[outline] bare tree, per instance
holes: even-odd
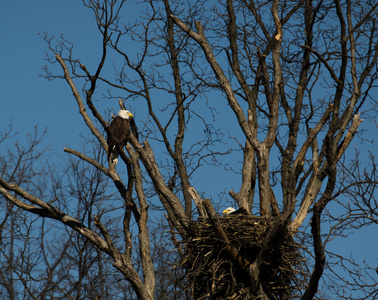
[[[0,190],[10,205],[44,218],[52,219],[78,233],[81,243],[94,245],[92,251],[108,257],[114,266],[130,284],[138,299],[153,299],[157,290],[162,296],[157,276],[158,268],[153,252],[162,250],[152,246],[153,217],[149,213],[150,209],[164,210],[170,230],[172,242],[183,261],[187,254],[184,242],[193,237],[192,225],[197,222],[197,212],[192,206],[192,197],[197,206],[199,217],[206,219],[236,271],[247,275],[247,294],[252,298],[260,299],[300,297],[307,300],[319,296],[319,283],[326,267],[326,256],[337,258],[337,254],[327,253],[325,246],[332,237],[344,235],[361,227],[377,223],[375,191],[376,184],[374,154],[369,169],[359,168],[361,161],[348,159],[345,154],[359,129],[363,110],[375,110],[372,92],[377,80],[378,36],[378,5],[372,1],[307,0],[295,1],[228,1],[219,3],[168,1],[144,1],[133,8],[133,15],[128,14],[127,2],[114,0],[82,1],[93,12],[101,38],[102,54],[93,70],[85,58],[74,60],[73,45],[62,37],[57,40],[43,33],[51,54],[46,72],[48,79],[62,78],[70,88],[84,122],[99,147],[108,153],[106,135],[109,118],[94,100],[123,98],[119,105],[133,108],[141,132],[139,140],[131,133],[128,145],[119,153],[123,163],[118,165],[103,160],[101,155],[66,148],[65,152],[77,157],[91,167],[91,171],[109,178],[122,201],[122,214],[118,215],[122,228],[114,231],[112,210],[101,211],[105,202],[84,197],[86,190],[79,182],[72,197],[88,209],[71,212],[57,200],[46,201],[33,190],[29,191],[10,177],[0,179]],[[235,169],[240,175],[240,191],[229,191],[230,197],[248,214],[246,222],[258,213],[258,224],[264,231],[253,259],[237,248],[214,211],[207,191],[196,188],[191,182],[204,179],[203,170],[211,166],[223,166],[230,172]],[[267,256],[273,256],[271,249],[283,243],[283,235],[302,241],[308,263],[299,274],[306,280],[278,295],[266,285]],[[368,277],[352,284],[365,291],[366,297],[376,296],[377,284]],[[322,225],[324,218],[334,223],[324,236]],[[200,297],[217,297],[210,286]],[[227,167],[227,161],[241,160],[240,173],[237,166]],[[329,203],[341,205],[343,213],[334,213]],[[225,133],[225,122],[229,128],[229,137]],[[114,67],[113,73],[108,71],[107,64]],[[327,262],[330,270],[335,259]],[[88,186],[91,195],[96,186]],[[131,236],[135,230],[137,234],[136,240]],[[353,200],[346,204],[345,196]],[[257,206],[253,201],[258,193]],[[180,285],[171,281],[175,288]]]
[[[16,205],[11,202],[2,201],[1,210],[1,263],[0,270],[1,282],[0,293],[3,297],[13,299],[40,299],[53,298],[74,299],[78,298],[99,299],[117,299],[116,295],[120,293],[120,288],[113,284],[119,280],[115,275],[112,266],[108,264],[104,253],[97,249],[87,240],[68,227],[62,226],[50,219],[27,213]],[[75,215],[83,225],[89,228],[93,227],[93,213],[124,210],[114,206],[114,194],[109,194],[109,185],[105,176],[96,169],[88,167],[83,161],[71,158],[66,169],[60,170],[47,159],[48,153],[47,149],[43,147],[42,140],[44,134],[40,134],[36,127],[35,132],[28,134],[26,146],[16,143],[1,155],[1,168],[2,177],[16,184],[41,199],[48,199],[48,205],[55,205]],[[98,145],[91,150],[86,147],[88,153],[92,153],[98,160],[102,160],[103,152],[98,152]],[[114,226],[117,218],[106,224],[119,234],[119,227]],[[8,193],[9,198],[17,195]],[[8,138],[13,136],[10,130]]]

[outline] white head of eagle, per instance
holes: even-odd
[[[111,157],[112,162],[116,164],[117,162],[118,152],[127,144],[130,134],[130,128],[132,131],[134,136],[138,139],[138,134],[135,122],[132,113],[125,109],[121,109],[118,114],[108,126],[108,136],[107,140],[108,146],[108,162]]]
[[[229,214],[234,213],[232,212],[237,212],[235,211],[237,210],[231,207],[229,207],[223,211],[223,213],[228,215]]]

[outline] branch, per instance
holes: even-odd
[[[175,45],[174,32],[174,26],[172,18],[168,17],[172,14],[169,4],[169,0],[164,1],[167,18],[167,31],[168,37],[167,41],[169,49],[172,72],[174,80],[176,101],[177,121],[177,133],[174,145],[175,150],[175,154],[174,158],[179,172],[185,204],[185,211],[187,216],[190,217],[192,210],[192,202],[188,190],[190,186],[189,182],[189,178],[186,167],[183,160],[183,146],[186,123],[184,103],[182,86],[183,84],[181,77],[179,63],[178,52]]]
[[[341,142],[337,151],[337,161],[339,161],[339,160],[344,153],[347,148],[352,140],[357,131],[359,126],[363,120],[364,119],[360,119],[360,114],[356,114],[353,116],[353,120],[350,128],[342,142]]]
[[[117,256],[117,254],[118,250],[114,247],[114,244],[111,238],[109,233],[100,220],[100,217],[95,215],[93,219],[93,221],[94,223],[101,232],[103,236],[104,237],[109,249],[112,254],[113,257]]]
[[[229,191],[230,196],[237,202],[240,208],[244,208],[250,213],[252,209],[254,193],[256,181],[256,159],[255,152],[252,147],[248,140],[246,140],[245,146],[243,149],[243,156],[242,179],[242,183],[239,192]],[[252,111],[249,108],[248,113],[248,123],[250,127],[252,132],[254,133],[254,120]]]
[[[114,165],[110,165],[108,169],[104,166],[95,160],[85,155],[78,151],[68,148],[64,148],[65,152],[72,154],[89,163],[95,167],[109,177],[110,177],[117,188],[121,196],[125,201],[129,201],[130,206],[132,209],[135,217],[137,220],[140,216],[140,213],[137,206],[136,206],[131,197],[132,187],[133,189],[133,184],[132,180],[133,180],[131,172],[129,159],[124,152],[125,151],[120,151],[120,155],[126,164],[129,176],[129,181],[127,189],[115,169]]]
[[[153,260],[151,256],[150,237],[149,232],[147,221],[148,221],[148,206],[147,201],[145,197],[143,186],[143,176],[140,168],[139,161],[139,157],[137,153],[132,149],[131,145],[127,145],[126,147],[129,154],[131,158],[135,175],[135,188],[139,200],[140,208],[140,217],[138,221],[139,232],[138,236],[139,240],[139,250],[143,271],[145,288],[152,298],[153,293],[155,289],[156,282],[154,269]]]
[[[203,202],[204,201],[200,196],[198,192],[191,186],[190,186],[188,190],[196,206],[200,217],[208,218],[208,216],[205,208]]]
[[[135,137],[131,133],[129,142],[130,142],[135,150],[138,154],[145,168],[153,182],[158,193],[161,201],[167,211],[168,214],[171,219],[172,223],[181,235],[185,235],[186,229],[188,228],[189,220],[185,212],[184,208],[179,199],[169,188],[164,181],[158,165],[157,164],[152,150],[147,140],[145,141],[143,147]]]
[[[71,89],[79,107],[79,111],[88,127],[104,148],[105,149],[107,149],[107,144],[105,139],[102,135],[94,125],[92,121],[88,115],[85,107],[78,91],[69,73],[67,66],[62,58],[59,54],[56,54],[55,56],[57,60],[60,64],[64,72],[64,77],[71,88]]]
[[[338,83],[340,82],[340,80],[335,73],[333,69],[328,63],[324,57],[314,49],[310,47],[307,45],[302,45],[302,48],[309,50],[311,53],[315,54],[315,55],[324,65],[329,72],[331,76],[337,84]]]
[[[253,106],[254,113],[257,106],[255,106],[256,96],[252,94],[252,93],[244,76],[240,67],[239,61],[239,57],[238,55],[239,51],[237,43],[237,37],[238,35],[236,21],[236,17],[234,9],[232,0],[227,0],[228,21],[227,28],[229,34],[229,38],[231,51],[231,57],[230,62],[233,72],[237,79],[239,84],[242,88],[244,92],[246,98],[249,104]]]
[[[298,166],[303,163],[306,153],[308,149],[312,144],[317,135],[323,127],[330,116],[330,115],[333,110],[333,105],[331,104],[326,110],[323,116],[319,121],[317,125],[311,130],[307,138],[303,144],[298,154],[296,159],[294,160],[289,178],[290,178],[289,189],[292,194],[288,202],[284,204],[284,211],[289,211],[293,212],[295,208],[295,191],[296,179],[295,172]],[[301,207],[295,219],[291,225],[291,230],[295,231],[303,222],[308,209],[314,200],[314,193],[307,193],[305,199],[302,203]],[[313,185],[317,174],[318,173],[314,173],[312,180],[309,185]],[[313,188],[311,186],[310,190]]]
[[[319,281],[323,273],[325,264],[326,257],[324,251],[324,246],[321,237],[321,214],[323,210],[329,202],[333,199],[332,194],[335,187],[336,179],[336,165],[337,161],[332,161],[327,171],[328,177],[328,182],[325,191],[322,196],[319,200],[314,206],[314,210],[311,225],[311,231],[313,238],[313,242],[315,257],[315,265],[311,275],[309,283],[303,296],[301,300],[311,300],[315,295],[318,289]]]
[[[228,102],[235,114],[238,120],[240,126],[243,132],[255,150],[259,150],[261,145],[257,138],[253,136],[251,131],[249,128],[248,123],[243,111],[236,98],[230,83],[223,71],[221,67],[218,63],[206,38],[202,27],[201,23],[197,21],[195,23],[198,34],[192,30],[183,22],[178,18],[172,15],[170,16],[174,21],[177,26],[178,26],[199,44],[203,51],[206,58],[210,65],[214,73],[227,97]]]
[[[142,295],[139,299],[152,299],[150,295],[146,292],[146,288],[139,275],[133,266],[131,259],[126,259],[126,257],[114,247],[110,236],[97,217],[95,217],[95,223],[103,234],[106,240],[103,239],[83,225],[80,221],[66,214],[55,207],[26,192],[15,184],[6,182],[3,178],[0,177],[0,193],[4,195],[10,202],[23,209],[44,217],[57,220],[76,231],[94,245],[114,259],[113,266],[119,269],[129,281],[138,295]],[[9,191],[12,191],[26,200],[36,205],[34,206],[26,203],[13,196]]]
[[[107,243],[96,234],[83,225],[81,222],[74,218],[65,214],[57,208],[51,205],[28,193],[19,187],[14,183],[7,183],[4,179],[0,177],[0,185],[1,187],[0,192],[11,202],[22,209],[26,210],[44,217],[55,219],[70,227],[75,230],[88,240],[94,245],[98,247],[107,254],[111,255],[111,252],[107,245]],[[18,195],[36,205],[37,206],[29,205],[24,202],[19,200],[15,197],[10,194],[9,191],[13,191]]]
[[[311,226],[311,231],[313,238],[315,257],[315,265],[310,278],[308,285],[304,294],[301,299],[304,300],[312,300],[317,291],[319,280],[323,273],[325,262],[326,256],[325,258],[324,250],[321,238],[321,234],[320,227],[321,222],[320,218],[321,214],[314,212],[312,219]]]
[[[303,222],[306,217],[308,213],[309,208],[313,203],[317,194],[316,190],[320,190],[319,181],[316,177],[318,173],[314,173],[314,174],[309,187],[297,215],[290,226],[290,230],[295,232]],[[349,145],[354,136],[357,131],[360,124],[363,120],[360,118],[359,114],[354,115],[352,123],[350,128],[344,139],[340,144],[337,151],[335,159],[337,163]],[[323,165],[323,169],[324,167],[328,168],[327,165]],[[317,169],[318,168],[319,161],[316,165]]]
[[[4,195],[5,197],[6,198],[20,208],[27,211],[37,214],[41,216],[46,216],[48,215],[48,211],[45,209],[41,208],[25,203],[22,201],[21,201],[15,197],[6,189],[3,186],[0,181],[0,193]]]
[[[64,152],[72,154],[85,161],[89,163],[95,167],[100,171],[109,176],[111,175],[108,169],[97,161],[76,150],[64,147]]]
[[[326,110],[323,116],[319,121],[317,125],[311,130],[307,138],[303,144],[294,162],[293,161],[292,173],[294,173],[298,165],[299,164],[303,161],[306,153],[308,149],[311,145],[313,141],[316,137],[325,124],[333,110],[333,104],[331,104]]]

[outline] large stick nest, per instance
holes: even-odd
[[[191,225],[191,235],[183,242],[184,258],[182,266],[186,269],[192,295],[194,299],[254,299],[249,278],[245,270],[241,270],[231,261],[223,243],[217,237],[211,224],[208,219],[193,221]],[[295,276],[294,266],[301,260],[297,245],[290,234],[285,230],[276,238],[269,249],[264,249],[262,254],[263,262],[260,271],[260,278],[265,292],[270,299],[289,299],[293,289],[292,282]],[[274,224],[274,220],[252,216],[248,214],[233,214],[219,218],[224,231],[230,240],[230,245],[237,249],[240,255],[252,264],[262,249],[262,243],[267,234]]]

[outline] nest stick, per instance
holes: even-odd
[[[218,217],[213,208],[209,199],[204,199],[203,204],[206,210],[213,228],[219,238],[224,245],[225,249],[232,260],[235,263],[243,270],[247,270],[246,269],[250,263],[240,255],[238,251],[231,245],[229,239],[225,233],[221,225]]]
[[[203,206],[203,201],[198,192],[191,186],[190,186],[188,190],[193,200],[194,201],[198,211],[200,217],[207,217],[207,215],[206,211]]]

